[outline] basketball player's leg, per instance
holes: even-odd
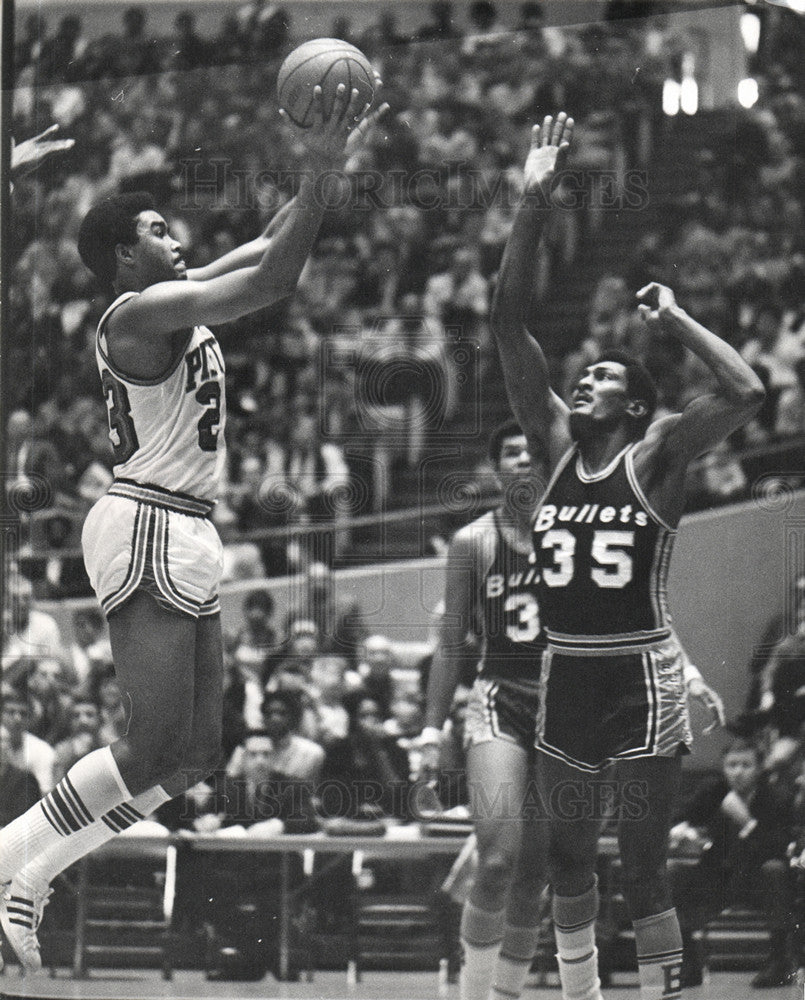
[[[549,882],[553,890],[552,908],[560,978],[564,996],[588,1000],[601,1000],[595,932],[599,903],[596,869],[598,839],[602,820],[591,805],[602,798],[590,793],[590,785],[597,777],[579,770],[554,757],[542,753],[539,758],[537,772],[541,796],[550,813],[550,831],[547,868]]]
[[[549,829],[547,812],[536,784],[534,773],[534,750],[529,753],[527,779],[522,795],[515,790],[515,799],[521,801],[520,849],[507,901],[504,935],[496,966],[492,996],[494,1000],[504,1000],[521,995],[538,946],[540,924],[547,902],[544,891],[547,879],[547,852]]]
[[[467,765],[470,805],[477,840],[478,868],[470,895],[462,912],[461,931],[464,959],[461,975],[461,993],[463,1000],[487,1000],[494,980],[495,970],[506,927],[507,902],[519,860],[522,833],[521,809],[528,773],[528,752],[512,740],[494,738],[471,744],[467,753]]]
[[[681,779],[681,755],[645,757],[619,761],[617,765],[618,782],[624,789],[629,786],[629,800],[640,804],[634,815],[623,813],[618,826],[619,847],[622,867],[622,888],[634,927],[641,987],[641,1000],[679,997],[681,988],[682,940],[677,917],[672,900],[667,870],[668,835]]]
[[[176,773],[161,783],[170,797],[180,794],[205,778],[222,763],[223,673],[223,646],[220,613],[210,615],[200,615],[196,624],[194,679],[190,735],[180,767]]]
[[[51,793],[0,832],[1,880],[5,885],[0,920],[7,937],[27,969],[34,970],[41,964],[36,933],[51,877],[168,799],[159,782],[179,769],[188,745],[192,718],[196,622],[191,616],[165,609],[144,591],[138,591],[109,617],[110,638],[117,677],[127,705],[128,723],[126,735],[112,745],[92,752],[77,762]]]

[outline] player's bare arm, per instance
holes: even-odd
[[[325,206],[315,196],[316,176],[343,163],[348,135],[353,129],[363,106],[355,89],[350,96],[339,86],[331,115],[325,119],[320,88],[315,88],[319,111],[315,125],[300,131],[312,169],[303,176],[294,207],[279,230],[269,241],[258,263],[205,281],[160,281],[143,289],[140,295],[123,304],[110,318],[107,333],[115,358],[127,369],[128,354],[141,355],[144,337],[150,341],[199,324],[212,325],[229,321],[278,301],[293,291],[321,224]],[[172,251],[178,254],[180,247],[155,219],[140,222],[150,230],[140,238],[166,240]],[[122,259],[135,251],[121,244],[117,250]]]
[[[423,753],[423,772],[435,772],[438,766],[438,746],[436,735],[441,729],[447,716],[458,682],[461,663],[468,646],[468,634],[472,631],[475,613],[478,573],[477,569],[478,553],[477,534],[472,525],[467,525],[456,533],[448,548],[445,584],[445,609],[439,629],[439,638],[428,678]]]
[[[713,447],[750,419],[763,403],[765,392],[759,377],[731,346],[690,317],[677,303],[672,289],[653,281],[637,293],[640,314],[650,329],[675,337],[706,364],[716,380],[716,389],[692,400],[681,413],[663,418],[653,423],[635,452],[635,470],[655,510],[670,524],[675,525],[681,516],[684,500],[683,489],[685,473],[690,462]]]
[[[572,137],[574,120],[561,111],[555,119],[547,115],[542,124],[533,126],[530,149],[524,167],[524,191],[504,253],[491,312],[491,326],[497,342],[509,401],[528,441],[532,454],[549,453],[552,467],[570,443],[567,421],[569,409],[550,387],[546,360],[539,344],[529,331],[526,322],[534,276],[534,266],[543,230],[551,209],[551,183],[556,171],[564,163]]]
[[[187,279],[193,281],[205,281],[243,268],[256,266],[268,249],[271,239],[283,229],[286,224],[292,224],[293,214],[298,208],[296,195],[276,212],[260,236],[238,247],[203,267],[187,269]],[[386,112],[389,108],[388,103],[383,103],[375,110],[364,116],[356,127],[350,131],[346,144],[346,155],[350,155],[363,141],[370,130]],[[376,89],[383,83],[376,76]]]

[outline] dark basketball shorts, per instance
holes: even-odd
[[[669,638],[627,651],[591,650],[560,650],[549,645],[543,658],[540,709],[537,721],[536,748],[583,771],[597,772],[616,760],[648,756],[674,756],[692,743],[684,673],[684,652],[673,633]]]
[[[536,723],[539,701],[539,681],[521,682],[483,677],[477,677],[471,690],[467,708],[464,732],[464,742],[465,748],[495,740],[505,740],[521,746],[530,753],[534,748],[536,732]]]

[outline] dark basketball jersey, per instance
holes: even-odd
[[[621,452],[604,470],[594,475],[585,474],[575,446],[564,456],[555,472],[536,517],[534,527],[534,546],[541,577],[538,593],[543,624],[551,645],[581,648],[628,647],[662,639],[669,634],[670,622],[666,597],[667,573],[675,531],[659,519],[648,503],[635,477],[633,465],[633,445]]]
[[[475,523],[484,530],[489,542],[483,549],[488,568],[479,582],[478,594],[483,644],[483,652],[478,668],[480,676],[529,682],[538,681],[542,654],[547,643],[541,627],[537,595],[537,567],[533,552],[522,553],[509,544],[500,528],[496,512],[491,512]]]

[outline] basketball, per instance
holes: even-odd
[[[322,38],[309,41],[294,49],[285,59],[278,74],[277,89],[279,104],[297,126],[307,128],[313,124],[314,116],[313,109],[314,89],[318,84],[322,89],[325,116],[331,113],[338,86],[343,83],[348,95],[354,87],[359,91],[362,106],[372,101],[374,94],[374,75],[372,67],[365,55],[355,46],[337,39]]]

